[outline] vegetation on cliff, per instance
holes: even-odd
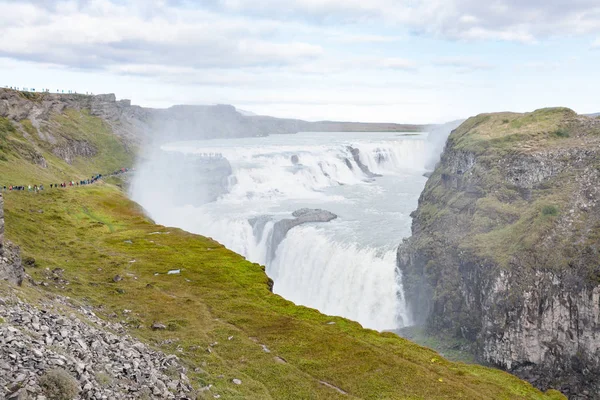
[[[413,236],[400,247],[398,254],[399,268],[404,275],[405,290],[413,311],[431,332],[441,332],[472,341],[480,358],[536,381],[540,387],[558,387],[576,392],[592,389],[594,375],[600,365],[597,351],[598,313],[596,299],[600,281],[600,120],[580,116],[566,108],[553,108],[522,114],[510,113],[484,114],[468,119],[451,134],[440,163],[426,185],[413,220]]]
[[[558,392],[541,393],[528,384],[504,372],[477,366],[449,362],[434,352],[392,334],[365,330],[358,324],[342,318],[324,316],[315,310],[297,306],[272,293],[263,267],[249,262],[210,239],[154,224],[115,185],[101,183],[91,187],[45,190],[39,193],[20,192],[5,194],[7,237],[20,245],[32,282],[26,282],[21,290],[23,298],[58,293],[92,306],[100,317],[123,323],[133,335],[165,351],[177,354],[190,368],[190,377],[198,387],[213,385],[212,391],[203,393],[208,399],[218,392],[223,398],[290,399],[310,398],[463,399],[563,398]],[[8,159],[0,162],[0,180],[43,183],[88,176],[92,172],[116,169],[131,159],[131,152],[111,139],[104,122],[88,114],[70,111],[53,118],[56,129],[64,140],[84,140],[94,146],[97,152],[75,155],[70,164],[53,153],[54,145],[39,143],[34,131],[27,134],[27,123],[2,122],[3,155]],[[30,149],[47,161],[46,167],[27,157],[25,149]],[[233,378],[241,379],[241,384],[232,383]]]

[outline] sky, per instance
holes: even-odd
[[[580,113],[600,112],[600,0],[205,0],[201,1],[181,0],[0,0],[0,86],[114,94],[141,106],[164,108],[177,104],[229,104],[258,114],[306,119],[380,122],[435,123],[468,117],[483,112],[506,111],[523,112],[550,106],[567,106]]]

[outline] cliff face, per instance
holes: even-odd
[[[480,360],[496,365],[530,381],[540,388],[556,388],[575,398],[600,398],[600,284],[600,120],[579,116],[567,109],[547,109],[525,114],[500,114],[482,115],[469,119],[450,135],[440,163],[428,182],[413,216],[412,237],[404,242],[398,249],[398,269],[403,275],[406,297],[417,322],[426,325],[431,332],[444,332],[471,340]]]

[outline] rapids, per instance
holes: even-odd
[[[418,198],[426,181],[423,174],[431,150],[425,134],[409,135],[394,133],[302,133],[295,135],[279,135],[266,137],[171,143],[153,151],[139,164],[130,190],[132,198],[143,206],[156,222],[211,237],[254,262],[266,265],[268,274],[274,281],[274,292],[298,304],[316,308],[326,314],[344,316],[372,329],[391,330],[411,324],[404,302],[401,277],[396,274],[395,251],[402,238],[410,234],[410,212],[416,208]],[[306,224],[292,228],[274,250],[270,248],[274,224],[302,207],[325,209],[339,216],[331,222]]]

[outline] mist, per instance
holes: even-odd
[[[327,314],[347,317],[373,329],[392,330],[410,325],[412,320],[405,305],[401,278],[395,272],[395,251],[401,239],[410,235],[411,213],[426,182],[425,173],[436,160],[453,125],[436,127],[431,133],[373,132],[312,132],[206,140],[207,128],[200,129],[202,140],[189,140],[194,125],[188,120],[159,125],[152,140],[148,140],[136,167],[136,173],[130,188],[130,196],[146,209],[150,217],[160,224],[177,227],[213,238],[251,261],[267,266],[266,272],[274,281],[273,291],[296,303],[316,308]],[[304,209],[315,210],[307,220],[300,221],[291,214]],[[318,212],[328,212],[338,218],[320,223]],[[174,127],[190,127],[181,133]]]

